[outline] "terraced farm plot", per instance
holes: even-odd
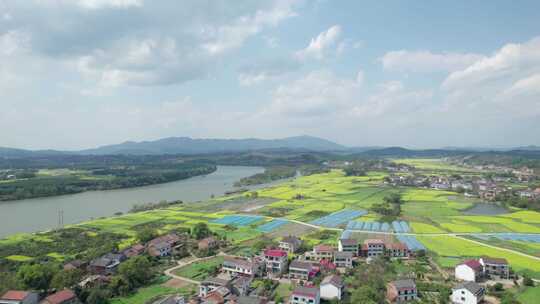
[[[461,258],[478,257],[485,255],[495,257],[506,258],[514,270],[520,273],[527,273],[535,278],[540,278],[540,259],[524,256],[517,253],[511,252],[501,249],[489,247],[460,237],[448,236],[417,236],[418,240],[425,245],[427,249],[436,253],[440,257],[448,257],[457,259]]]
[[[473,169],[457,166],[445,161],[441,159],[430,159],[412,158],[410,159],[394,159],[393,161],[397,163],[413,166],[418,169],[424,170],[439,171],[450,171],[471,172],[476,172],[478,171]]]
[[[445,233],[446,231],[436,226],[423,223],[416,222],[412,222],[410,226],[411,226],[413,232],[418,233],[427,233],[425,234],[434,233]]]
[[[211,223],[218,224],[237,226],[246,226],[262,220],[264,218],[261,216],[257,216],[237,215],[228,215],[224,217],[219,219],[212,220]]]

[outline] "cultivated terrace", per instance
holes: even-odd
[[[280,167],[238,182],[239,187],[286,178],[280,182],[255,190],[246,188],[208,201],[194,203],[168,202],[139,206],[128,214],[94,220],[43,233],[16,235],[0,241],[0,303],[99,303],[425,303],[538,303],[540,272],[540,184],[538,172],[525,166],[513,167],[498,163],[481,165],[456,158],[442,159],[393,159],[381,160],[334,160],[322,162],[317,166],[291,169]],[[7,180],[18,177],[7,173],[2,177]]]

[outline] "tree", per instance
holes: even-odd
[[[528,286],[532,287],[535,286],[534,282],[530,277],[526,276],[524,276],[523,279],[523,284],[524,286]]]
[[[137,256],[129,259],[125,262],[120,265],[119,269],[119,273],[126,281],[130,289],[133,289],[144,285],[152,279],[153,275],[150,261],[146,257],[142,256]]]
[[[353,291],[351,297],[351,303],[375,304],[379,303],[378,302],[379,295],[376,293],[378,293],[376,289],[372,287],[367,285],[364,285],[354,290]]]
[[[193,227],[192,232],[192,234],[194,238],[198,240],[208,237],[211,233],[211,231],[206,223],[198,223]]]
[[[31,265],[24,265],[20,267],[17,273],[17,278],[21,283],[25,289],[42,290],[46,290],[49,288],[51,280],[57,271],[52,267],[48,265],[36,264]]]
[[[123,296],[128,295],[131,290],[131,288],[129,282],[122,276],[113,276],[111,280],[109,287],[111,290],[113,294]]]
[[[108,304],[110,300],[108,300],[111,296],[109,291],[105,289],[99,288],[95,288],[90,291],[86,301],[87,304]]]
[[[137,234],[137,239],[141,242],[145,243],[155,238],[158,234],[156,230],[150,227],[144,227],[144,228],[138,231]]]
[[[70,288],[78,283],[82,277],[82,273],[81,271],[77,269],[72,269],[74,270],[64,270],[60,271],[54,275],[51,282],[51,286],[57,289]]]

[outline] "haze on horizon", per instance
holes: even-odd
[[[524,0],[517,5],[508,1],[394,2],[375,3],[283,0],[271,1],[182,1],[116,0],[1,0],[0,5],[0,146],[35,149],[82,149],[132,140],[137,141],[176,136],[203,138],[278,138],[305,134],[321,137],[349,146],[392,146],[421,147],[470,146],[479,147],[540,145],[540,2]]]

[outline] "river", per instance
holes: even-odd
[[[208,199],[213,195],[220,196],[226,192],[234,189],[233,183],[240,179],[264,171],[261,167],[231,166],[218,166],[217,170],[209,175],[193,177],[188,179],[168,183],[134,188],[102,191],[90,191],[77,194],[13,201],[0,202],[0,238],[13,234],[24,232],[34,232],[48,230],[58,226],[59,218],[59,212],[63,211],[63,223],[67,225],[105,216],[110,216],[117,212],[127,212],[136,204],[166,200],[182,200],[186,202],[194,202]]]

